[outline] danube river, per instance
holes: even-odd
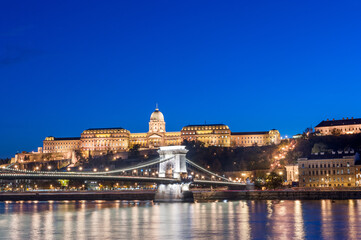
[[[245,201],[194,203],[164,203],[156,204],[152,202],[99,201],[22,202],[0,202],[0,239],[97,239],[222,239],[356,239],[361,238],[361,200],[355,200],[333,201],[329,200],[309,201]]]

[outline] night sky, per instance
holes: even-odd
[[[295,134],[328,118],[361,117],[360,93],[361,83],[361,1],[188,1],[25,1],[1,1],[0,6],[0,111],[0,157],[11,157],[18,151],[30,151],[41,145],[46,136],[70,137],[79,136],[83,130],[93,127],[123,127],[133,132],[147,132],[150,115],[154,109],[157,101],[165,117],[167,131],[179,131],[186,124],[219,123],[227,124],[233,131],[262,131],[277,128],[282,136]]]

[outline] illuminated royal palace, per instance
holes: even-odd
[[[273,144],[278,144],[280,141],[280,134],[278,130],[274,130],[259,132],[231,132],[230,128],[224,124],[187,125],[179,132],[166,132],[166,123],[163,115],[157,107],[150,117],[149,126],[149,131],[145,133],[132,133],[128,130],[121,127],[107,128],[91,128],[86,130],[81,133],[80,137],[71,137],[63,138],[50,136],[45,138],[43,142],[43,147],[38,149],[38,153],[48,154],[49,153],[65,155],[75,151],[79,151],[86,155],[95,155],[111,151],[122,152],[126,152],[137,144],[142,149],[153,149],[165,146],[181,145],[184,140],[202,142],[206,147],[210,146],[223,147],[238,147],[261,146]],[[15,158],[22,158],[21,154]]]

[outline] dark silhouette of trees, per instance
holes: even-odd
[[[139,158],[140,154],[140,151],[139,150],[141,146],[138,144],[136,144],[132,146],[129,151],[129,157],[134,158]]]
[[[228,171],[232,171],[264,169],[268,169],[270,166],[270,161],[272,157],[272,153],[278,148],[275,145],[265,146],[241,147],[237,148],[216,147],[212,146],[204,147],[203,143],[195,141],[186,141],[186,140],[182,143],[187,146],[185,147],[189,150],[187,154],[187,158],[201,165],[206,168],[210,167],[209,168],[213,171],[221,172]]]
[[[331,131],[331,135],[336,136],[340,136],[341,134],[341,130],[336,128],[333,128]]]
[[[283,181],[283,177],[278,174],[274,172],[271,172],[266,178],[266,180],[265,185],[267,189],[277,189],[282,187]]]
[[[10,158],[6,158],[4,159],[0,159],[0,165],[7,164],[9,164],[11,160]]]

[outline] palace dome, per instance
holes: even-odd
[[[154,109],[156,110],[151,114],[150,120],[153,121],[164,121],[164,115],[160,112],[158,108]]]

